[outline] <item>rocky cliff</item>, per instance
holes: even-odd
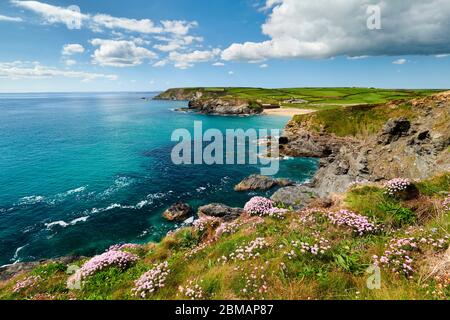
[[[417,99],[406,103],[400,102],[377,106],[373,110],[367,111],[377,116],[381,111],[388,118],[380,128],[372,133],[365,133],[361,130],[353,134],[343,135],[341,130],[330,129],[325,121],[319,121],[327,118],[322,116],[308,116],[294,119],[286,126],[285,134],[280,140],[282,154],[294,156],[321,157],[320,167],[313,181],[314,190],[320,196],[326,196],[332,193],[343,192],[353,183],[381,181],[398,177],[414,179],[422,179],[427,178],[437,173],[450,170],[450,92],[445,92],[425,98]],[[359,110],[349,112],[348,117],[360,119],[356,114]],[[374,117],[374,123],[380,122],[384,118]],[[355,122],[355,126],[360,125]]]
[[[261,113],[263,111],[263,107],[258,102],[246,99],[241,99],[223,96],[221,92],[213,91],[205,91],[204,89],[190,88],[180,88],[176,89],[170,89],[160,94],[153,99],[158,100],[185,100],[189,101],[189,109],[197,111],[206,114],[229,115],[252,115]]]

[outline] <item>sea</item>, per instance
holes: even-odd
[[[160,101],[152,100],[156,93],[60,93],[0,94],[0,265],[73,255],[89,256],[102,252],[111,245],[119,243],[143,243],[160,240],[168,231],[181,227],[180,223],[168,222],[162,218],[162,212],[176,201],[186,202],[195,208],[213,202],[242,207],[253,195],[269,196],[271,192],[234,192],[232,187],[248,175],[260,172],[260,165],[174,165],[171,159],[171,150],[178,143],[170,140],[173,130],[184,128],[193,131],[195,121],[201,121],[203,129],[214,128],[223,132],[227,129],[283,129],[289,117],[264,115],[244,117],[204,115],[177,110],[188,106],[186,101]],[[305,182],[313,176],[318,166],[318,159],[296,158],[282,158],[277,176],[292,179],[300,183]]]

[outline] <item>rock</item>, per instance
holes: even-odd
[[[185,221],[192,212],[192,209],[188,204],[180,202],[177,202],[168,208],[163,214],[164,218],[170,221]]]
[[[381,134],[378,139],[378,143],[381,144],[386,145],[398,140],[401,136],[406,136],[411,127],[410,121],[405,118],[400,118],[396,119],[390,119],[384,126]]]
[[[208,99],[194,99],[189,102],[189,109],[194,109],[201,113],[207,114],[228,115],[249,115],[258,114],[263,111],[263,107],[258,103],[242,99],[231,99],[213,98]]]
[[[226,221],[234,220],[238,217],[244,212],[242,208],[235,208],[227,206],[223,204],[213,203],[214,204],[210,204],[200,207],[198,210],[198,215],[200,216],[204,215],[208,216],[221,218]]]
[[[286,206],[291,207],[291,206],[295,209],[301,209],[309,205],[312,201],[316,199],[316,195],[313,189],[309,187],[304,185],[298,186],[290,186],[282,188],[278,190],[272,195],[271,200],[277,203],[280,203]]]
[[[265,176],[259,175],[251,175],[243,180],[237,185],[234,188],[235,191],[263,190],[268,190],[274,187],[279,186],[283,187],[290,186],[296,184],[292,181],[287,179],[277,179]]]
[[[85,257],[71,256],[68,256],[55,259],[43,260],[31,262],[21,262],[13,264],[0,267],[0,281],[5,281],[10,279],[16,275],[23,272],[27,272],[31,271],[37,267],[49,263],[60,263],[68,266],[71,264],[84,258]]]

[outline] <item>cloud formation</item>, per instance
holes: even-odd
[[[18,17],[13,17],[2,15],[0,13],[0,22],[4,21],[5,22],[22,22],[23,20],[22,18]]]
[[[62,54],[65,55],[71,55],[84,53],[85,50],[83,46],[79,44],[65,44],[62,50]]]
[[[347,0],[343,1],[329,0],[312,1],[308,0],[268,0],[264,9],[271,10],[267,20],[262,26],[262,32],[270,39],[260,42],[234,43],[222,52],[222,59],[229,61],[261,61],[272,58],[328,58],[341,55],[353,57],[385,55],[433,55],[450,53],[450,2],[446,0],[430,0],[426,1],[418,0],[401,1],[381,0]],[[381,10],[381,22],[382,28],[378,30],[370,30],[367,26],[367,20],[370,16],[367,11],[368,5],[379,5]]]
[[[196,50],[192,52],[187,53],[171,52],[169,55],[169,59],[174,62],[174,67],[181,69],[186,69],[193,66],[194,63],[203,62],[207,62],[212,60],[216,58],[220,55],[221,51],[220,49],[215,49],[211,50],[203,50],[205,51]]]
[[[90,81],[101,78],[113,81],[118,79],[117,75],[113,75],[66,70],[59,69],[42,65],[38,62],[15,61],[13,62],[0,62],[0,78],[7,78],[15,80],[18,79],[36,79],[60,77],[73,78],[79,78],[85,81]]]
[[[11,0],[11,3],[18,7],[31,11],[41,16],[46,23],[52,24],[61,23],[66,25],[70,28],[80,28],[85,26],[95,31],[101,31],[105,29],[115,30],[119,29],[125,31],[146,34],[153,34],[166,33],[178,35],[186,35],[190,29],[195,27],[199,24],[194,21],[189,21],[177,20],[171,21],[167,20],[161,21],[160,25],[156,25],[151,19],[133,19],[121,17],[115,17],[105,14],[97,14],[93,15],[73,10],[78,7],[60,7],[37,1],[29,1]]]
[[[91,45],[99,47],[92,56],[94,64],[98,64],[102,66],[125,67],[140,65],[146,60],[156,59],[157,55],[153,52],[143,47],[138,46],[134,41],[120,40],[91,39]]]

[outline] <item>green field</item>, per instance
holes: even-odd
[[[283,107],[312,108],[323,109],[332,108],[346,105],[375,104],[385,103],[394,100],[408,100],[418,97],[427,96],[443,90],[425,90],[421,89],[417,90],[393,89],[359,88],[280,88],[276,89],[254,88],[235,87],[229,88],[212,87],[210,88],[185,88],[184,91],[202,91],[204,98],[214,97],[229,98],[237,98],[253,100],[257,100],[263,103],[270,103],[279,104]],[[306,101],[303,103],[286,103],[285,101],[290,99],[299,99]]]

